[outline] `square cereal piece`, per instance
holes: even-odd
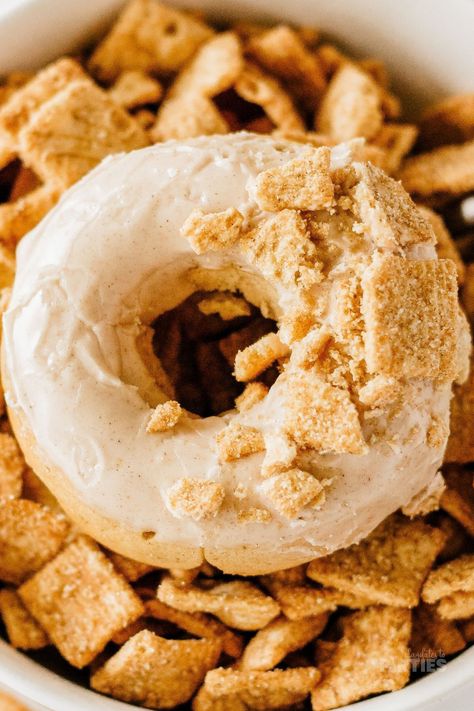
[[[412,378],[429,378],[447,381],[454,379],[458,373],[457,354],[457,331],[458,315],[456,267],[451,260],[408,261],[395,255],[376,256],[363,276],[362,312],[365,320],[365,348],[367,367],[370,373],[380,373],[388,376]]]
[[[371,239],[376,247],[387,247],[394,251],[412,244],[428,242],[435,243],[435,238],[432,227],[420,213],[417,207],[400,184],[385,174],[381,169],[366,163],[361,163],[356,166],[357,183],[351,192],[364,230]]]
[[[276,333],[271,332],[263,336],[243,350],[239,350],[235,357],[234,367],[236,380],[240,382],[246,382],[253,380],[266,370],[276,360],[285,357],[289,351],[288,346],[281,341]]]
[[[399,170],[401,163],[404,158],[410,151],[415,143],[418,134],[418,130],[416,126],[411,124],[385,123],[372,141],[372,146],[382,149],[384,154],[383,165],[386,172],[390,174],[394,174]]]
[[[474,362],[471,358],[471,366],[468,378],[466,382],[462,384],[455,384],[453,388],[454,395],[450,404],[450,433],[444,459],[447,462],[462,464],[468,463],[474,461]]]
[[[29,121],[37,110],[57,93],[74,81],[82,79],[86,79],[86,75],[79,63],[69,58],[62,58],[47,66],[12,96],[0,109],[0,132],[5,134],[15,147],[17,146],[17,139],[20,131]]]
[[[323,584],[371,599],[374,603],[405,607],[413,607],[418,604],[423,583],[445,541],[445,536],[440,530],[429,526],[418,519],[411,520],[397,514],[390,517],[377,527],[371,535],[360,543],[313,561],[308,565],[307,574],[311,579]]]
[[[120,573],[130,582],[135,582],[152,571],[157,570],[153,566],[137,561],[131,559],[113,551],[106,551],[108,556],[111,560],[116,570]]]
[[[150,132],[150,136],[155,143],[172,139],[182,139],[205,135],[226,134],[230,129],[228,123],[210,99],[193,93],[165,99],[161,106],[155,123]]]
[[[259,34],[251,39],[246,48],[247,53],[269,72],[275,75],[283,81],[291,92],[310,110],[314,110],[326,86],[325,77],[318,56],[307,48],[298,33],[287,25],[279,25]]]
[[[169,622],[179,627],[192,635],[208,639],[216,639],[220,641],[222,646],[222,651],[231,657],[238,658],[242,655],[243,641],[242,637],[235,633],[213,617],[212,616],[197,612],[192,613],[178,610],[156,599],[152,599],[145,602],[145,615],[152,618]]]
[[[190,63],[179,73],[175,81],[169,89],[169,98],[194,94],[209,98],[213,97],[231,88],[243,70],[243,61],[241,44],[236,34],[232,32],[224,32],[213,37],[200,47]]]
[[[324,504],[325,498],[324,486],[317,478],[308,472],[296,468],[292,468],[266,480],[261,487],[262,494],[267,497],[278,513],[289,519],[295,519],[304,507],[308,507],[315,509],[319,508]]]
[[[438,195],[459,195],[474,189],[474,140],[459,145],[443,146],[426,153],[422,153],[407,159],[403,164],[398,176],[407,191],[421,198],[427,198]]]
[[[474,93],[451,96],[429,107],[422,115],[419,123],[420,127],[420,143],[424,149],[434,148],[440,145],[461,143],[474,138]]]
[[[260,670],[265,671],[274,668],[289,654],[305,646],[321,634],[325,627],[329,618],[329,613],[323,613],[314,617],[307,617],[302,625],[300,620],[292,621],[283,616],[279,617],[271,622],[264,628],[258,631],[256,635],[249,641],[237,665],[238,669],[242,671]]]
[[[349,391],[330,385],[312,368],[306,371],[288,373],[286,383],[284,428],[292,438],[300,447],[313,449],[320,452],[363,454],[367,449],[356,408],[351,400]]]
[[[239,239],[243,221],[243,217],[239,211],[234,208],[228,208],[227,210],[220,212],[204,214],[201,209],[196,209],[187,217],[180,230],[181,235],[189,241],[194,251],[198,254],[202,254],[210,250],[223,250],[233,246]]]
[[[342,619],[343,637],[321,665],[323,679],[312,694],[312,711],[324,711],[349,704],[373,694],[400,689],[408,682],[410,674],[410,659],[408,646],[411,630],[411,613],[407,610],[380,606],[357,612]]]
[[[191,15],[165,6],[155,0],[132,0],[126,6],[108,34],[95,50],[89,62],[89,67],[93,74],[103,81],[113,81],[123,70],[139,70],[167,75],[178,70],[195,52],[199,46],[213,34],[211,28]]]
[[[231,669],[218,668],[208,673],[203,686],[196,697],[193,704],[193,711],[258,711],[270,711],[274,709],[286,709],[302,702],[314,688],[320,679],[320,673],[314,666],[305,668],[281,669],[269,671],[242,671]]]
[[[142,602],[122,576],[115,571],[112,563],[92,540],[80,536],[52,561],[19,588],[19,595],[29,611],[41,625],[66,660],[75,667],[82,668],[91,662],[104,648],[114,634],[142,615],[144,610]]]
[[[0,204],[0,232],[2,239],[10,248],[14,248],[20,239],[28,232],[35,227],[38,223],[56,203],[59,198],[59,191],[54,187],[47,185],[41,185],[41,186],[21,197],[15,201]]]
[[[332,588],[319,588],[306,583],[290,584],[279,581],[274,573],[260,578],[260,582],[276,600],[285,616],[290,620],[303,620],[308,617],[318,616],[323,613],[335,611],[340,605],[353,609],[362,609],[373,604],[369,599]]]
[[[238,95],[246,101],[260,106],[275,127],[283,130],[304,132],[306,128],[303,120],[296,108],[290,96],[276,79],[263,71],[255,64],[247,62],[234,87]]]
[[[433,603],[448,595],[461,591],[474,593],[474,555],[465,554],[436,568],[429,573],[422,590],[422,597],[425,602]]]
[[[448,620],[468,619],[474,615],[474,592],[457,591],[440,599],[437,605],[437,611],[441,618]]]
[[[237,629],[248,630],[255,630],[263,628],[280,613],[279,605],[270,597],[264,594],[260,589],[250,582],[237,580],[221,583],[215,583],[211,588],[202,588],[195,585],[182,586],[174,581],[169,577],[164,577],[157,590],[157,596],[160,601],[179,610],[190,612],[209,612],[221,620],[224,624]]]
[[[112,87],[109,91],[109,95],[117,103],[128,110],[146,104],[158,102],[161,98],[163,93],[163,88],[159,81],[141,71],[135,70],[129,70],[121,73]]]
[[[241,249],[247,258],[267,279],[279,281],[285,287],[294,289],[299,288],[306,290],[323,280],[322,263],[318,256],[317,249],[311,238],[305,222],[299,212],[289,209],[284,209],[261,223],[256,229],[242,236],[240,243]]]
[[[412,659],[418,662],[424,659],[432,659],[438,657],[444,657],[462,651],[466,645],[465,639],[458,628],[453,622],[441,619],[435,606],[422,604],[413,611],[413,625],[410,646]]]
[[[426,206],[420,205],[418,208],[424,218],[432,226],[436,239],[436,250],[439,259],[451,259],[456,265],[458,276],[458,283],[462,286],[465,276],[465,267],[455,242],[451,236],[446,226],[442,217]]]
[[[56,555],[64,543],[69,527],[65,518],[34,502],[22,499],[15,499],[0,506],[0,580],[18,585],[29,576],[37,571]]]
[[[147,630],[143,630],[127,641],[122,648],[91,676],[91,688],[125,702],[142,704],[150,708],[171,708],[188,701],[203,680],[207,671],[216,666],[221,652],[221,646],[219,640],[173,640],[165,639]]]
[[[138,122],[119,106],[106,93],[89,80],[78,80],[71,83],[35,112],[29,122],[21,131],[19,137],[20,151],[26,163],[46,182],[64,189],[70,186],[108,155],[124,151],[129,151],[148,145],[149,140]]]
[[[46,634],[26,609],[17,593],[13,590],[5,588],[0,591],[0,616],[3,620],[7,633],[10,644],[17,649],[28,650],[34,650],[41,649],[49,644],[49,640]]]
[[[26,466],[23,456],[15,439],[10,435],[6,433],[0,433],[0,506],[9,500],[19,498],[21,494],[23,482],[22,476]]]
[[[442,497],[440,502],[441,508],[449,514],[464,527],[470,536],[474,537],[474,502],[473,473],[454,466],[446,467],[443,472],[447,488]]]
[[[219,511],[223,503],[225,496],[225,491],[223,485],[213,480],[200,479],[187,477],[179,478],[167,491],[169,505],[172,512],[176,517],[188,517],[197,521],[215,517]]]
[[[218,433],[216,440],[220,461],[234,461],[244,457],[264,450],[265,446],[263,435],[257,428],[248,426],[235,422],[231,422]]]
[[[265,171],[258,175],[255,184],[255,195],[257,203],[261,209],[277,212],[286,208],[302,210],[317,210],[331,207],[334,199],[334,187],[330,174],[330,167],[331,151],[327,146],[313,149],[301,157],[292,159],[282,166]]]
[[[295,460],[297,456],[297,448],[295,442],[288,437],[285,432],[277,430],[275,431],[270,431],[265,434],[265,447],[266,451],[261,470],[261,476],[265,478],[290,470],[294,465]]]
[[[363,137],[370,140],[382,129],[383,117],[380,89],[371,76],[352,63],[345,63],[334,75],[322,100],[315,119],[315,127],[317,131],[328,135],[337,142],[342,142],[358,137]]]

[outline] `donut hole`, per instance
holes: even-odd
[[[237,382],[233,375],[233,366],[236,353],[270,332],[277,332],[276,322],[263,316],[258,308],[247,301],[238,293],[238,298],[248,305],[248,315],[242,315],[231,318],[223,318],[217,313],[204,313],[198,306],[211,296],[231,294],[227,292],[213,292],[197,291],[176,307],[162,314],[151,324],[154,332],[153,349],[175,390],[175,396],[182,406],[191,412],[202,417],[217,415],[235,407],[235,399],[243,390],[245,384]],[[268,386],[272,385],[278,375],[277,367],[271,367],[261,374],[260,380]]]

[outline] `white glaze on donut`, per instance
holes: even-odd
[[[307,466],[323,478],[336,473],[321,510],[306,509],[293,521],[274,513],[271,523],[237,523],[237,511],[241,502],[231,495],[239,482],[250,489],[247,505],[269,508],[260,474],[263,453],[221,464],[216,457],[215,436],[234,417],[267,433],[275,431],[282,413],[279,380],[265,399],[246,413],[180,421],[172,431],[152,435],[145,433],[151,405],[168,398],[146,379],[135,344],[141,326],[182,301],[196,289],[191,275],[196,267],[215,270],[237,267],[240,290],[267,315],[277,318],[290,306],[291,294],[279,286],[268,284],[237,250],[197,256],[178,230],[194,208],[213,213],[233,206],[242,213],[246,227],[263,218],[248,188],[260,171],[280,165],[308,150],[306,146],[245,134],[167,143],[108,159],[64,195],[57,208],[18,246],[17,275],[9,308],[4,317],[4,358],[9,378],[8,405],[31,429],[46,463],[62,471],[86,505],[135,531],[155,531],[158,540],[205,548],[232,549],[235,545],[258,546],[264,551],[286,549],[302,560],[349,544],[370,532],[379,522],[431,482],[441,462],[444,446],[429,448],[426,443],[426,432],[433,412],[448,421],[450,384],[435,388],[430,380],[413,383],[412,393],[387,431],[397,435],[398,443],[376,442],[365,455],[306,454]],[[172,515],[166,492],[182,476],[213,479],[224,485],[228,497],[216,518],[197,522]],[[433,245],[414,245],[407,257],[435,259]],[[364,435],[383,422],[384,414],[363,423]],[[334,165],[348,158],[344,146],[333,151]],[[335,268],[331,289],[335,292],[343,263]],[[146,402],[140,393],[148,387],[151,394]]]

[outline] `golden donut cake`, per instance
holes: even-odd
[[[436,256],[434,232],[400,184],[359,158],[361,142],[317,148],[267,136],[244,133],[169,142],[107,159],[63,196],[59,203],[19,245],[16,280],[3,323],[3,378],[11,421],[27,460],[78,525],[101,543],[127,556],[156,566],[190,568],[206,560],[228,573],[255,575],[292,566],[359,541],[395,510],[434,494],[449,430],[449,405],[452,383],[466,377],[470,338],[458,305],[455,265]],[[247,386],[235,409],[213,417],[197,417],[176,403],[172,385],[150,347],[153,321],[198,290],[227,290],[243,296],[276,322],[278,329],[237,354],[234,375]],[[252,382],[274,361],[280,373],[268,391]]]

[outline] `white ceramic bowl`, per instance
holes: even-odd
[[[414,114],[425,104],[447,94],[474,90],[474,53],[472,49],[472,31],[474,27],[474,0],[337,0],[187,0],[179,2],[173,4],[206,9],[209,15],[221,19],[240,18],[298,22],[318,26],[357,55],[382,57],[387,63],[396,89],[404,99],[407,113]],[[122,0],[0,0],[0,74],[16,69],[38,67],[62,53],[73,50],[105,27],[119,7],[123,4]],[[0,640],[0,682],[34,702],[54,711],[128,711],[133,707],[98,695],[71,682],[35,663]],[[362,702],[351,707],[361,711],[444,711],[448,704],[458,711],[470,711],[473,705],[474,691],[473,681],[474,647],[434,673],[430,674],[403,690]]]

